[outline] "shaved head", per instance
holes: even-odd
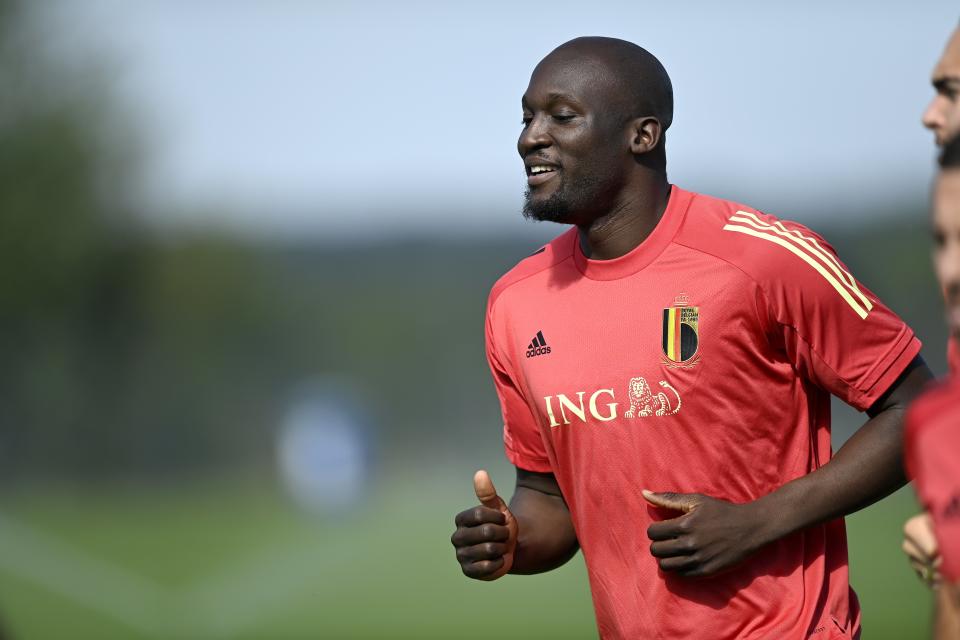
[[[560,61],[568,64],[574,60],[584,66],[594,66],[599,75],[603,78],[614,101],[610,106],[616,108],[624,119],[652,116],[659,120],[664,131],[669,128],[673,117],[673,94],[671,81],[665,69],[658,59],[645,49],[633,43],[615,38],[592,36],[576,38],[561,45],[548,55],[541,63]]]

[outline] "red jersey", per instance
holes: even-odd
[[[931,516],[942,559],[941,574],[951,582],[960,582],[960,380],[956,378],[929,391],[911,405],[907,415],[905,450],[906,467],[909,475],[913,478],[919,499]]]
[[[673,188],[663,218],[644,242],[621,258],[599,261],[584,257],[574,227],[513,268],[491,289],[486,318],[487,352],[503,414],[506,455],[518,468],[554,474],[567,502],[587,566],[599,631],[602,638],[847,638],[859,631],[859,607],[848,583],[846,538],[842,519],[799,532],[766,546],[734,569],[713,577],[690,579],[660,572],[645,531],[655,517],[641,490],[695,492],[739,503],[752,501],[825,464],[831,457],[829,395],[833,393],[860,410],[868,408],[888,389],[921,348],[912,331],[849,273],[824,240],[798,224],[783,222],[742,205]]]

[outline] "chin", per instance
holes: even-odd
[[[525,218],[543,222],[553,222],[565,224],[571,224],[570,210],[566,201],[555,192],[551,196],[537,197],[528,189],[525,195],[523,214]]]

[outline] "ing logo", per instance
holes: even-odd
[[[594,420],[601,422],[609,422],[620,417],[618,409],[621,403],[616,402],[615,392],[612,388],[596,389],[588,396],[586,391],[577,391],[573,398],[563,394],[544,396],[545,409],[551,428],[571,424],[574,418],[584,423]],[[629,401],[629,408],[622,416],[627,419],[672,416],[680,411],[682,403],[680,396],[676,389],[666,381],[658,381],[660,389],[655,395],[644,377],[633,377],[627,385],[627,397]]]

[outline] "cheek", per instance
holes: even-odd
[[[960,103],[956,102],[948,102],[945,106],[942,112],[947,128],[953,133],[955,133],[957,128],[960,127]]]
[[[960,277],[960,241],[956,239],[948,242],[943,246],[935,250],[933,256],[934,267],[938,281],[943,288],[955,283]]]

